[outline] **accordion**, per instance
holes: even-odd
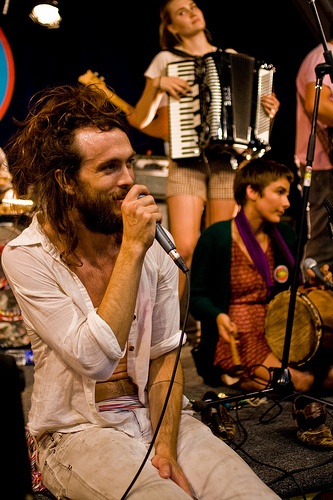
[[[269,142],[271,123],[261,104],[261,97],[272,92],[274,67],[258,61],[253,57],[239,53],[230,53],[219,50],[201,57],[169,63],[167,69],[167,75],[186,79],[192,87],[192,93],[181,97],[179,101],[169,95],[169,154],[172,159],[182,159],[200,156],[202,152],[220,151],[243,156],[246,160],[261,156],[270,149]]]

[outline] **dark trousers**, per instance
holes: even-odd
[[[3,459],[0,471],[0,498],[9,498],[12,500],[25,500],[32,492],[31,472],[25,433],[25,428],[22,404],[21,393],[24,390],[25,384],[23,371],[16,364],[16,360],[11,356],[0,352],[0,398],[1,402],[0,421],[0,426],[2,433],[2,453]]]

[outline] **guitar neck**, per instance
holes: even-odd
[[[128,115],[132,113],[134,109],[134,107],[132,106],[117,95],[105,87],[103,89],[107,95],[110,101],[111,102],[120,109],[126,114]]]
[[[103,80],[99,78],[89,69],[85,74],[80,76],[78,79],[79,82],[85,85],[94,85],[102,89],[106,94],[111,103],[116,106],[120,109],[127,115],[131,114],[135,108],[121,98],[107,87]]]

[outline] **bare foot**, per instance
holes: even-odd
[[[311,372],[305,371],[303,372],[298,370],[292,369],[290,369],[290,371],[295,390],[298,391],[306,392],[310,390],[313,384],[314,380],[314,376]]]

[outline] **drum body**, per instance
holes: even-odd
[[[310,361],[316,353],[320,347],[328,347],[332,348],[333,328],[333,292],[329,290],[312,289],[308,290],[301,288],[297,291],[289,354],[289,365],[296,368],[304,365]],[[271,350],[280,361],[282,361],[284,349],[290,297],[290,290],[277,294],[275,298],[269,304],[265,321],[265,332],[266,340]]]

